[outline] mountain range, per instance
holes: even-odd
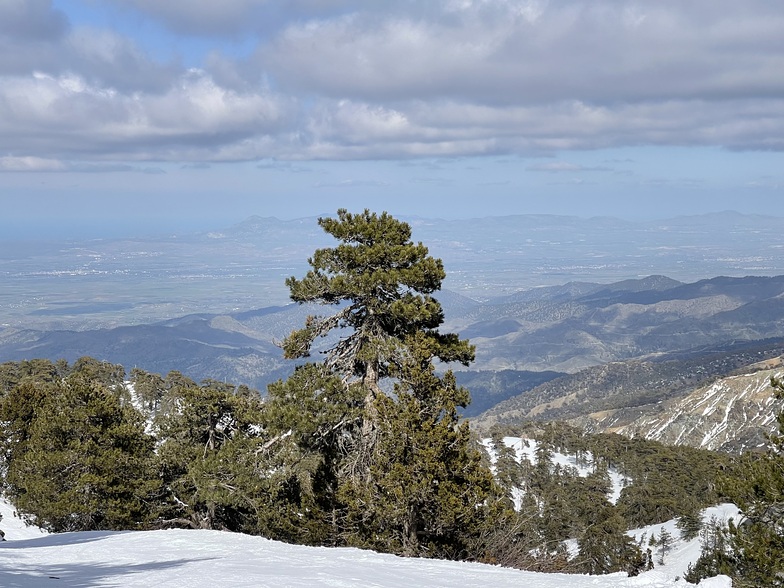
[[[707,381],[784,352],[784,276],[731,278],[719,277],[686,284],[661,275],[606,284],[579,282],[534,289],[481,302],[445,290],[439,295],[446,312],[445,330],[458,332],[475,344],[477,360],[470,369],[458,372],[459,382],[470,389],[475,400],[468,417],[491,408],[477,423],[510,422],[509,414],[499,418],[500,411],[510,411],[522,418],[577,418],[603,411],[613,411],[613,427],[630,424],[648,408],[688,393]],[[302,325],[307,315],[330,310],[293,304],[225,314],[194,314],[150,324],[81,330],[44,330],[7,328],[0,331],[0,357],[4,361],[38,357],[73,361],[84,355],[158,373],[177,370],[197,380],[208,378],[248,384],[263,391],[269,382],[288,375],[293,368],[276,345],[293,329]]]
[[[646,222],[535,215],[462,220],[408,219],[415,240],[422,240],[445,264],[447,279],[437,297],[445,309],[444,331],[458,332],[476,345],[476,362],[457,373],[459,382],[471,390],[474,402],[465,412],[478,427],[494,422],[508,423],[520,418],[566,418],[597,430],[624,430],[649,435],[635,420],[645,417],[653,424],[664,403],[673,403],[739,368],[781,355],[784,332],[784,238],[780,219],[723,213]],[[81,242],[10,242],[0,249],[0,362],[38,357],[73,361],[84,355],[164,374],[176,369],[198,381],[207,378],[247,384],[264,392],[267,384],[293,371],[277,344],[309,315],[330,310],[287,304],[284,281],[287,276],[304,274],[312,250],[332,244],[314,219],[281,220],[254,216],[230,228],[200,234]]]

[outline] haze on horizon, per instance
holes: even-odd
[[[395,215],[453,218],[542,213],[646,219],[729,210],[784,218],[784,5],[761,0],[637,1],[458,0],[359,2],[355,0],[167,0],[0,0],[0,233],[4,238],[83,235],[216,228],[232,225],[254,214],[288,219],[334,213],[337,208],[386,210]]]

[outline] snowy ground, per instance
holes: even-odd
[[[699,553],[699,544],[676,542],[664,565],[632,579],[621,573],[605,576],[594,576],[532,573],[479,564],[403,558],[354,549],[293,546],[257,537],[214,531],[89,532],[48,535],[27,526],[13,516],[13,508],[0,501],[1,525],[8,541],[0,544],[0,586],[5,588],[54,587],[90,588],[97,587],[154,587],[213,588],[217,586],[246,587],[335,587],[414,588],[418,587],[557,588],[658,588],[691,586],[679,578]],[[728,578],[715,578],[701,582],[701,588],[729,588],[731,584]],[[705,514],[723,518],[733,513],[730,507],[718,507]],[[639,532],[658,533],[660,525]],[[678,536],[672,523],[667,528]]]

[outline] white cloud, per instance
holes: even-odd
[[[52,159],[48,159],[30,156],[17,157],[13,156],[0,157],[0,170],[4,171],[21,172],[39,172],[64,171],[67,167],[63,162]]]
[[[514,2],[474,2],[451,18],[428,20],[395,15],[383,18],[373,13],[359,13],[339,18],[292,25],[271,44],[261,47],[259,59],[276,77],[295,87],[327,95],[375,100],[457,98],[484,104],[531,104],[565,100],[607,104],[676,98],[753,96],[784,91],[784,77],[774,74],[784,68],[784,55],[778,40],[784,27],[784,7],[771,12],[769,3],[753,1],[746,3],[706,2],[645,4],[644,14],[637,3],[600,0],[591,3],[575,2],[540,4],[536,18],[520,15]]]
[[[44,151],[77,158],[88,155],[103,159],[187,159],[202,151],[202,158],[215,159],[215,149],[226,143],[235,143],[244,139],[278,132],[287,114],[287,103],[268,93],[240,93],[217,86],[203,71],[191,71],[176,80],[177,84],[160,94],[135,93],[123,94],[113,89],[93,85],[83,78],[75,75],[53,76],[39,72],[27,78],[0,78],[0,151]],[[35,129],[46,130],[46,145],[41,147]],[[245,158],[254,158],[256,153],[249,153]]]
[[[511,153],[546,154],[562,150],[645,145],[720,146],[735,149],[784,150],[784,50],[784,5],[758,0],[712,0],[641,2],[630,0],[563,1],[527,0],[459,0],[359,2],[355,0],[169,0],[115,0],[108,2],[157,20],[178,34],[250,37],[258,48],[247,60],[211,49],[200,68],[187,70],[177,62],[162,62],[143,50],[143,44],[117,31],[69,23],[66,16],[44,0],[10,0],[0,3],[0,153],[54,161],[189,161],[409,158]]]

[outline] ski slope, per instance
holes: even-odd
[[[665,565],[631,578],[622,573],[600,576],[533,573],[482,564],[396,557],[363,550],[346,548],[319,548],[290,545],[258,537],[215,531],[169,530],[137,532],[94,532],[46,534],[35,528],[27,527],[13,515],[13,508],[6,503],[0,503],[3,519],[0,525],[5,531],[7,541],[0,544],[0,584],[3,588],[54,587],[86,588],[115,587],[213,588],[217,586],[266,588],[306,588],[318,587],[351,588],[481,587],[494,588],[663,588],[691,586],[679,577],[699,552],[698,542],[676,542]],[[701,588],[731,588],[731,582],[725,576],[702,581]],[[731,507],[718,507],[707,511],[706,516],[726,517],[734,512]],[[659,525],[638,532],[658,533]]]

